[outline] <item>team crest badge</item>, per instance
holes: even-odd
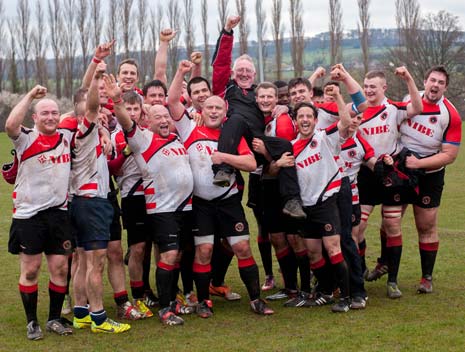
[[[352,214],[351,218],[351,222],[354,223],[356,219],[354,214]]]
[[[201,144],[197,144],[196,147],[196,149],[200,152],[204,151],[203,150],[203,146]]]
[[[324,227],[324,228],[326,232],[330,232],[333,228],[331,224],[326,224]]]
[[[317,147],[318,143],[317,141],[313,140],[310,144],[310,148],[315,149]]]
[[[422,199],[422,203],[425,205],[427,205],[431,203],[431,197],[427,196],[424,196]]]
[[[162,149],[162,153],[166,156],[170,155],[170,151],[168,149],[164,148]]]
[[[348,152],[348,156],[351,158],[354,158],[356,156],[356,152],[353,150],[352,150]]]
[[[36,159],[42,164],[43,164],[47,161],[47,157],[42,154],[43,155],[41,155]]]
[[[436,124],[438,122],[438,118],[435,116],[433,116],[429,118],[429,122],[432,124]]]
[[[387,112],[383,112],[380,117],[381,120],[385,120],[386,119],[388,115]]]
[[[237,232],[241,232],[243,231],[245,227],[243,223],[242,222],[238,222],[237,224],[236,222],[235,229]]]
[[[402,199],[401,198],[400,194],[395,194],[393,198],[394,200],[394,201],[398,202]]]
[[[67,240],[63,242],[63,248],[68,251],[69,250],[72,248],[72,245],[70,240]]]

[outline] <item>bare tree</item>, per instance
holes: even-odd
[[[237,14],[241,17],[241,21],[239,23],[239,32],[240,54],[244,54],[248,52],[248,44],[249,26],[247,20],[247,15],[246,17],[247,11],[246,4],[245,0],[236,0],[236,4]]]
[[[259,78],[260,82],[265,81],[264,72],[265,71],[264,64],[264,43],[263,39],[266,31],[266,13],[262,7],[262,0],[256,0],[256,6],[255,10],[257,23],[257,34],[258,48],[257,46],[258,54],[258,64]]]
[[[76,5],[76,17],[77,25],[79,36],[79,41],[81,49],[82,59],[83,64],[81,65],[82,71],[82,76],[84,75],[87,65],[89,46],[91,30],[90,25],[90,19],[89,4],[88,0],[78,0]]]
[[[37,0],[35,8],[35,16],[36,28],[32,35],[33,54],[35,58],[36,72],[36,79],[39,84],[47,86],[48,77],[47,77],[46,54],[46,50],[47,44],[46,37],[44,34],[44,17],[45,19],[44,11],[41,0]]]
[[[185,37],[185,45],[188,59],[189,58],[194,49],[194,30],[192,18],[193,10],[193,5],[192,0],[183,0],[184,13],[183,20],[185,34],[184,39]],[[202,17],[204,14],[202,12]]]
[[[329,0],[329,24],[330,46],[330,64],[333,65],[337,62],[340,62],[342,59],[342,47],[341,49],[343,31],[342,18],[342,9],[341,5],[340,0]]]
[[[300,0],[289,0],[290,7],[289,11],[290,15],[291,33],[292,60],[294,68],[294,72],[295,76],[303,76],[303,54],[305,46],[304,35],[303,23],[302,18],[302,4]]]
[[[61,98],[62,93],[61,90],[62,69],[61,68],[62,44],[62,36],[63,24],[61,2],[60,0],[48,0],[48,21],[50,38],[50,42],[52,49],[55,61],[55,83],[56,87],[55,91],[58,98]]]
[[[64,95],[69,98],[71,98],[73,94],[74,86],[73,82],[77,43],[76,34],[77,27],[76,22],[75,0],[64,0],[63,17],[65,24],[62,31],[63,35],[63,61]]]
[[[120,21],[118,15],[120,12],[121,4],[121,0],[109,1],[107,18],[106,27],[106,41],[110,41],[114,39],[116,40],[115,45],[114,43],[112,54],[108,58],[109,72],[114,72],[116,68],[116,61],[118,49],[119,37],[119,33],[118,29],[120,25]]]
[[[218,10],[219,18],[218,29],[220,33],[223,29],[226,23],[226,20],[228,16],[228,8],[229,0],[218,0]]]
[[[158,4],[156,9],[151,8],[150,11],[151,16],[150,17],[150,21],[149,25],[150,31],[150,46],[151,58],[154,58],[156,56],[159,33],[161,32],[163,21],[163,8],[161,4]],[[147,73],[148,77],[154,77],[154,65],[148,65],[149,69]]]
[[[13,93],[19,93],[20,89],[20,83],[18,79],[18,76],[16,58],[17,48],[16,43],[16,39],[19,35],[19,32],[17,24],[14,20],[10,19],[8,21],[8,28],[10,40],[9,55],[9,71],[8,78],[10,82],[10,91]]]
[[[145,83],[145,78],[147,75],[147,64],[148,62],[146,52],[146,42],[147,24],[148,26],[147,19],[147,15],[148,7],[147,0],[138,0],[137,6],[138,8],[137,19],[137,23],[139,35],[139,64],[140,70],[139,79],[141,84],[144,85]]]
[[[103,23],[101,16],[101,0],[90,0],[91,31],[91,39],[92,45],[91,43],[92,48],[96,48],[100,44],[101,34]],[[110,2],[113,3],[113,1]]]
[[[5,23],[6,19],[4,15],[4,7],[3,0],[0,0],[0,42],[5,43],[6,41]],[[4,54],[5,56],[4,46],[0,46],[0,92],[2,91],[3,87],[3,82],[5,70],[5,65]]]
[[[130,38],[132,38],[132,25],[131,20],[132,18],[131,13],[133,2],[133,0],[121,0],[122,22],[118,28],[122,28],[123,44],[124,48],[125,58],[128,58],[130,53]]]
[[[273,0],[272,13],[272,27],[273,37],[275,49],[275,57],[276,73],[277,71],[276,77],[279,81],[282,77],[282,59],[283,41],[282,14],[282,0]]]
[[[202,31],[204,46],[203,60],[204,68],[203,76],[208,79],[210,75],[210,56],[209,45],[208,40],[209,42],[208,27],[208,5],[207,0],[202,0],[201,9],[202,16],[201,17],[201,21]]]
[[[19,42],[20,54],[23,61],[23,72],[24,90],[28,91],[29,68],[28,61],[30,53],[31,47],[31,13],[29,5],[27,0],[19,0],[17,4],[17,19],[19,27]]]
[[[370,19],[369,8],[371,0],[358,0],[359,18],[359,22],[357,23],[358,29],[359,38],[362,50],[363,62],[365,75],[369,69],[369,39]]]
[[[178,0],[169,0],[167,10],[167,15],[170,28],[175,29],[180,28],[180,18],[181,12]],[[169,43],[169,53],[170,71],[169,80],[170,82],[175,73],[177,69],[178,55],[179,54],[178,49],[178,45],[180,36],[176,35]]]

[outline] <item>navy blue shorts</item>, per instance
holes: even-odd
[[[110,238],[110,226],[113,220],[114,211],[112,205],[108,199],[100,198],[96,197],[92,198],[74,196],[70,206],[70,210],[71,222],[76,240],[77,247],[82,247],[86,250],[106,249]]]

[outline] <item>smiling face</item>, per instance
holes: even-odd
[[[385,98],[385,92],[387,88],[386,80],[380,77],[375,77],[371,78],[365,78],[364,83],[364,93],[366,97],[367,101],[370,106],[376,106],[380,105]]]
[[[351,116],[351,120],[349,128],[349,134],[352,135],[356,132],[362,121],[363,112],[358,114],[354,116]]]
[[[211,92],[209,88],[208,87],[206,82],[198,82],[200,83],[195,83],[191,84],[190,88],[191,92],[190,99],[191,97],[193,107],[198,111],[202,111],[205,101],[211,96]]]
[[[291,105],[294,106],[298,104],[299,103],[304,102],[311,103],[312,101],[313,92],[310,90],[308,88],[305,84],[298,84],[289,89],[290,99]]]
[[[276,107],[278,100],[276,93],[276,90],[273,88],[260,88],[257,90],[256,97],[256,101],[260,110],[266,115],[270,115],[275,107]]]
[[[226,112],[226,105],[223,99],[217,96],[212,96],[207,98],[204,104],[202,111],[202,117],[206,127],[214,129],[220,128],[222,122],[225,116]]]
[[[252,62],[246,59],[239,59],[235,63],[232,74],[232,78],[235,80],[239,87],[243,89],[247,89],[251,87],[255,79],[256,73],[255,68]]]
[[[434,104],[438,102],[442,98],[444,94],[447,90],[447,78],[445,74],[441,72],[436,71],[432,71],[424,82],[425,91],[424,96],[427,101]]]
[[[124,92],[129,91],[134,89],[136,84],[138,80],[138,71],[136,66],[129,63],[125,63],[121,65],[121,66],[118,73],[117,79],[121,88]]]
[[[56,102],[50,99],[43,99],[36,104],[32,117],[34,121],[36,129],[41,133],[45,135],[53,135],[56,131],[58,124],[59,124],[60,114],[58,106]]]
[[[166,96],[163,87],[159,86],[152,86],[148,88],[146,96],[144,98],[144,102],[145,104],[154,105],[164,105],[164,104],[166,100]]]
[[[169,120],[171,120],[171,115],[170,117],[168,110],[164,106],[160,105],[155,105],[149,108],[147,122],[149,128],[152,132],[160,135],[161,137],[166,138],[170,135],[170,125]]]
[[[296,121],[299,133],[302,139],[306,139],[311,137],[314,133],[315,128],[317,121],[314,110],[312,108],[304,106],[297,110],[296,115]]]

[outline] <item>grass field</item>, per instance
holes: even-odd
[[[464,268],[465,228],[465,195],[463,179],[465,164],[465,155],[462,151],[455,164],[447,169],[446,186],[440,213],[440,247],[434,277],[434,294],[417,296],[415,289],[421,275],[418,250],[418,242],[410,209],[403,222],[404,251],[400,271],[400,287],[404,295],[400,300],[392,301],[385,296],[385,279],[366,285],[369,297],[367,309],[363,311],[351,311],[346,314],[333,314],[328,307],[309,309],[282,308],[282,302],[270,303],[277,313],[268,317],[258,316],[250,312],[245,289],[240,281],[235,260],[226,280],[245,298],[238,302],[229,303],[213,297],[215,313],[213,318],[205,320],[193,316],[187,317],[183,327],[163,327],[156,318],[133,323],[131,331],[122,335],[95,335],[87,331],[77,331],[70,337],[61,337],[46,333],[43,341],[29,342],[25,335],[25,318],[17,287],[19,269],[18,258],[7,252],[8,234],[11,218],[11,186],[0,180],[0,351],[209,351],[421,351],[465,351],[465,272]],[[379,217],[377,213],[371,220],[368,235],[367,263],[371,267],[375,262],[378,252],[378,231]],[[39,319],[44,329],[48,310],[47,275],[45,269],[41,275],[39,286]],[[4,133],[0,133],[0,163],[9,161],[11,145]],[[107,283],[105,294],[105,304],[111,318],[116,314],[111,292]],[[247,214],[251,225],[255,257],[260,263],[258,251],[255,246],[256,227],[250,213]],[[276,262],[275,273],[279,273]]]

